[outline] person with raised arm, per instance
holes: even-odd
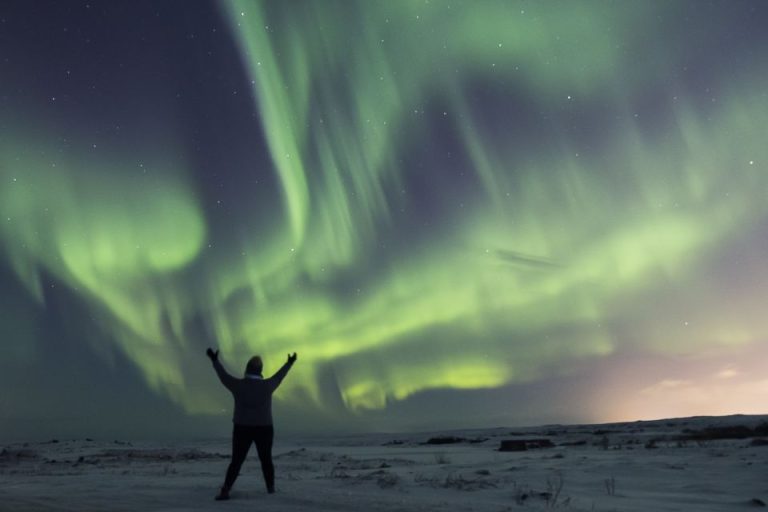
[[[229,494],[252,443],[256,445],[267,490],[271,494],[275,492],[274,479],[274,468],[271,454],[274,436],[274,432],[271,407],[273,394],[297,359],[296,353],[289,354],[286,362],[273,376],[266,378],[262,377],[263,363],[259,355],[254,356],[248,361],[243,378],[236,378],[226,371],[219,360],[219,351],[208,348],[206,354],[211,360],[220,382],[233,394],[234,406],[231,462],[228,467],[224,483],[215,499],[226,500],[230,498]]]

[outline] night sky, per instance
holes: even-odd
[[[393,430],[645,419],[699,414],[768,413],[768,30],[768,1],[651,1],[333,0],[299,1],[3,1],[0,5],[0,436],[121,435],[228,432],[231,400],[203,356],[206,346],[220,347],[225,366],[239,376],[252,353],[264,356],[266,373],[276,372],[290,350],[300,358],[276,396],[278,428],[298,431]]]

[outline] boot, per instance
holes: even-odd
[[[227,486],[222,486],[220,491],[218,495],[215,496],[215,500],[220,501],[227,500],[231,499],[229,494],[230,488],[226,487]]]

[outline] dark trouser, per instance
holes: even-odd
[[[274,468],[272,460],[272,447],[274,435],[273,425],[261,426],[249,426],[234,424],[232,440],[232,459],[227,471],[224,486],[227,489],[231,488],[237,477],[252,443],[256,444],[258,454],[265,482],[268,490],[274,489]]]

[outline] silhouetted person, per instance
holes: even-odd
[[[211,360],[221,382],[233,395],[235,403],[233,420],[232,451],[232,458],[226,474],[225,482],[216,498],[218,500],[229,500],[229,492],[237,477],[252,443],[256,445],[268,493],[274,493],[274,469],[271,453],[274,435],[271,407],[272,394],[280,384],[297,358],[296,353],[288,355],[288,360],[272,377],[265,379],[262,375],[263,363],[259,356],[252,357],[247,363],[244,378],[240,379],[232,376],[224,369],[218,358],[219,351],[208,348],[206,354]]]

